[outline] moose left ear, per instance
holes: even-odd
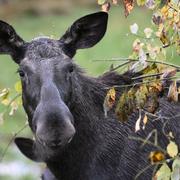
[[[106,31],[107,26],[108,14],[104,12],[96,12],[98,13],[91,14],[83,17],[74,22],[73,24],[66,32],[62,37],[60,40],[61,43],[64,44],[64,48],[63,49],[66,55],[70,56],[68,57],[73,57],[75,54],[77,49],[80,49],[89,48],[93,46],[101,40],[104,35]]]
[[[19,63],[21,58],[23,58],[24,53],[23,46],[25,44],[24,40],[19,37],[12,26],[3,21],[0,20],[0,54],[8,54],[12,56],[13,60],[17,63]]]
[[[30,139],[26,138],[18,137],[19,138],[15,138],[15,143],[21,152],[23,154],[28,158],[32,160],[37,162],[41,162],[41,161],[37,156],[35,153],[34,146],[34,141]]]

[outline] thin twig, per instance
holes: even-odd
[[[145,145],[148,140],[149,142],[149,140],[152,136],[154,133],[154,145],[157,146],[158,146],[158,142],[157,133],[157,129],[153,129],[148,135],[141,146],[140,145],[141,148]]]
[[[140,38],[143,39],[150,40],[154,39],[158,39],[158,37],[157,36],[147,37],[143,36],[139,34],[134,34],[130,33],[129,35],[135,36]]]
[[[144,168],[135,176],[134,180],[136,180],[140,175],[153,166],[151,163],[150,165],[149,165]]]
[[[156,145],[150,141],[148,141],[150,140],[146,141],[146,145],[147,144],[151,145],[157,148],[165,154],[167,154],[167,153],[164,149],[157,145]],[[128,138],[136,141],[140,141],[144,143],[145,141],[146,140],[140,137],[136,137],[130,136]]]
[[[178,12],[178,8],[177,10],[176,8],[172,6],[168,3],[169,8],[173,9],[174,11]]]
[[[158,73],[154,74],[149,74],[136,77],[132,78],[132,80],[137,80],[149,77],[152,77],[162,75],[164,73]]]
[[[20,93],[18,94],[8,103],[7,108],[8,109],[12,103],[14,101],[23,94]]]
[[[23,127],[14,134],[9,142],[5,148],[0,159],[0,162],[2,162],[5,155],[9,147],[17,135],[22,131],[28,126],[27,122]]]
[[[153,170],[152,177],[154,177],[156,173],[159,166],[159,164],[155,164],[155,166]],[[151,179],[154,180],[154,178]]]
[[[164,161],[161,161],[154,164],[151,164],[147,166],[143,169],[136,175],[134,179],[136,180],[140,175],[150,168],[155,165],[155,169],[157,170],[156,166],[157,168],[158,165],[162,165],[165,161],[166,162],[166,160]],[[154,174],[154,171],[153,172]]]
[[[121,67],[126,65],[130,63],[130,61],[127,61],[111,69],[110,71],[114,71]]]
[[[113,58],[111,59],[107,60],[109,59],[99,60],[91,60],[96,62],[97,61],[128,61],[135,62],[140,60],[138,59],[124,58]],[[161,61],[158,61],[146,60],[146,62],[153,63],[161,64],[169,66],[176,68],[180,70],[180,66],[173,64]]]

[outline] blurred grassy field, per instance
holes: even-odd
[[[124,11],[121,7],[116,7],[111,10],[109,17],[109,20],[107,32],[103,40],[94,47],[90,49],[83,50],[79,50],[77,54],[74,59],[78,64],[86,70],[88,74],[93,75],[99,75],[108,69],[113,62],[97,62],[91,61],[97,59],[110,59],[116,57],[127,57],[131,53],[132,47],[132,42],[137,38],[130,34],[129,26],[135,22],[139,25],[141,33],[145,27],[151,27],[151,12],[136,8],[128,18],[124,18]],[[59,38],[72,23],[74,21],[78,18],[89,13],[95,12],[99,9],[91,9],[75,8],[72,12],[66,15],[56,16],[52,15],[48,16],[40,16],[36,17],[32,16],[26,16],[26,15],[16,18],[10,19],[9,21],[15,28],[19,35],[25,39],[23,40],[29,41],[35,37],[41,35],[52,36],[57,39]],[[19,130],[24,125],[26,120],[26,116],[22,109],[16,112],[15,116],[11,117],[7,115],[5,118],[4,124],[0,126],[0,151],[1,155],[5,147],[8,143],[13,134]],[[0,56],[0,70],[1,74],[0,79],[0,87],[1,89],[5,87],[13,88],[14,84],[18,79],[18,75],[16,73],[17,65],[7,56]],[[11,146],[8,150],[4,158],[3,163],[15,161],[21,161],[32,164],[32,163],[22,156],[14,146]],[[180,64],[179,57],[176,55],[171,55],[175,52],[170,49],[168,52],[168,59],[170,59],[172,63]],[[25,176],[21,177],[4,177],[0,176],[0,179],[11,180],[22,180],[35,179],[35,177]],[[27,127],[23,134],[24,135],[29,135],[30,132]]]

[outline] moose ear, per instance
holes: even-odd
[[[37,162],[41,162],[41,161],[37,156],[35,153],[34,146],[34,141],[30,139],[26,138],[19,137],[14,139],[15,143],[21,152],[23,154],[28,158],[32,160]]]
[[[20,59],[22,59],[24,54],[23,45],[25,44],[24,40],[19,37],[12,26],[3,21],[0,20],[0,54],[8,54],[12,56],[13,60],[17,63],[21,62],[20,61]]]
[[[75,54],[77,49],[80,49],[89,48],[93,46],[101,40],[104,35],[106,31],[107,26],[108,14],[104,12],[96,12],[98,13],[91,14],[83,17],[74,22],[72,25],[61,38],[60,41],[64,46],[63,50],[69,57],[73,57]]]

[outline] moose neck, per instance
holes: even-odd
[[[75,124],[80,125],[84,123],[88,124],[89,125],[94,124],[96,120],[97,121],[104,118],[103,104],[107,89],[105,89],[106,86],[101,83],[95,78],[88,77],[83,75],[84,74],[78,74],[72,82],[73,91],[72,94],[72,101],[70,109],[75,119]],[[90,128],[90,126],[87,127]]]
[[[94,78],[86,76],[80,72],[76,72],[71,76],[72,84],[72,90],[70,99],[69,108],[73,116],[75,121],[75,125],[76,133],[70,144],[66,147],[60,156],[57,162],[48,162],[47,164],[51,171],[60,179],[76,179],[80,180],[85,178],[80,178],[80,173],[83,177],[87,177],[86,170],[88,169],[90,173],[94,171],[93,167],[96,167],[97,157],[101,155],[101,151],[105,151],[107,149],[105,141],[109,139],[112,143],[112,127],[114,132],[118,131],[119,126],[119,122],[115,118],[113,113],[108,114],[108,118],[105,118],[103,106],[104,101],[107,91],[107,87],[119,84],[127,84],[129,76],[119,75],[115,73],[108,73],[98,78]],[[120,134],[118,138],[123,143],[123,136],[121,139]],[[94,157],[94,160],[91,158]],[[113,135],[116,136],[116,134]]]
[[[75,119],[75,124],[87,123],[90,125],[95,123],[99,123],[98,124],[102,121],[107,121],[107,119],[105,118],[103,105],[105,97],[107,93],[109,87],[116,85],[130,84],[131,83],[131,79],[132,73],[119,74],[115,72],[108,72],[97,78],[89,77],[79,72],[72,76],[72,87],[71,104],[70,109]],[[121,93],[120,90],[116,90],[119,91],[116,93]],[[112,117],[112,114],[108,115]],[[89,125],[88,128],[90,128]]]

